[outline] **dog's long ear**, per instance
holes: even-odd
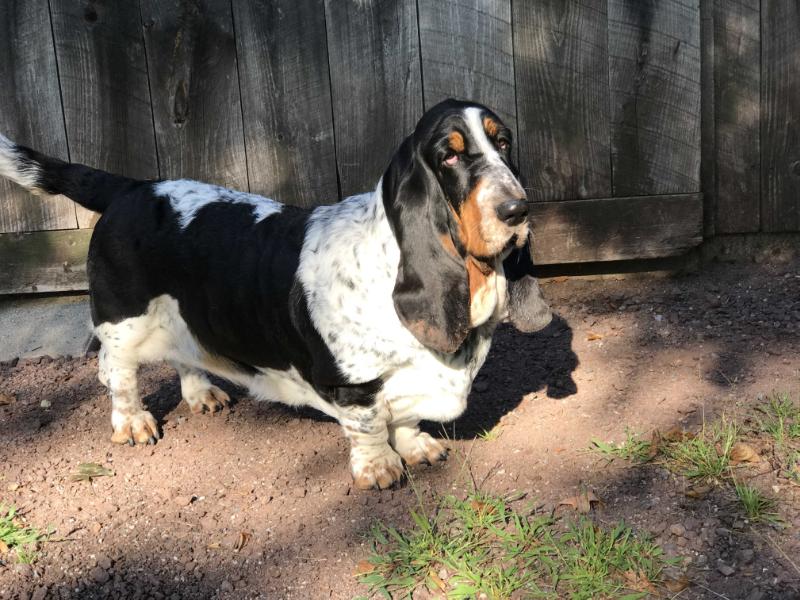
[[[382,182],[383,202],[388,219],[400,249],[399,269],[393,292],[394,306],[401,321],[422,344],[431,349],[445,353],[453,353],[461,346],[470,329],[470,293],[466,268],[452,241],[451,232],[452,223],[447,201],[432,171],[415,147],[412,135],[401,145],[384,175]]]
[[[504,261],[503,266],[508,284],[508,318],[515,328],[523,332],[533,332],[541,330],[549,324],[552,319],[552,313],[550,308],[543,297],[536,278],[533,274],[533,264],[530,235],[524,247],[514,250]]]

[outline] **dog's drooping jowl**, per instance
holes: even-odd
[[[61,194],[100,214],[91,241],[87,263],[94,331],[100,341],[99,380],[110,389],[114,443],[153,443],[159,435],[155,419],[143,406],[136,380],[140,363],[168,360],[179,372],[182,396],[194,412],[214,411],[228,403],[228,396],[206,378],[207,371],[246,387],[256,398],[313,407],[338,420],[351,444],[351,470],[358,488],[387,487],[402,477],[403,463],[435,462],[447,456],[444,446],[417,427],[421,420],[450,421],[463,413],[472,381],[484,361],[496,324],[508,319],[520,330],[533,331],[549,323],[550,314],[531,272],[526,196],[512,164],[511,134],[496,115],[481,105],[448,100],[428,110],[395,154],[375,190],[329,206],[303,209],[254,195],[194,181],[138,181],[51,158],[0,137],[0,174],[39,195]]]

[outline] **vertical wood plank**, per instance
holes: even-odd
[[[762,124],[761,135],[762,145],[761,214],[763,231],[800,231],[800,67],[800,4],[784,0],[762,0],[761,36],[762,40],[761,66],[762,74]]]
[[[419,31],[421,47],[424,102],[426,109],[449,97],[482,103],[494,111],[514,133],[516,139],[517,121],[514,85],[514,66],[510,0],[419,0]]]
[[[137,178],[156,178],[158,174],[152,117],[144,47],[138,2],[119,2],[109,3],[96,1],[50,0],[64,111],[71,160],[104,170]],[[91,226],[96,215],[79,207],[78,218],[81,227]]]
[[[255,0],[238,0],[233,3],[241,82],[241,88],[250,183],[251,190],[291,204],[311,206],[337,201],[338,193],[325,24],[324,0],[277,0],[266,2]]]
[[[700,142],[700,17],[698,0],[608,0],[609,22],[609,59],[612,118],[612,163],[614,196],[695,192],[699,190]]]
[[[206,181],[242,190],[248,190],[246,158],[237,72],[236,50],[230,0],[144,0],[141,5],[160,172],[161,178],[188,178]]]
[[[342,195],[346,196],[373,189],[400,143],[413,129],[423,110],[416,4],[412,1],[376,0],[369,2],[326,0],[326,15],[330,66],[333,76],[331,81],[336,142],[336,155]]]
[[[721,233],[758,232],[760,220],[760,31],[759,0],[714,0],[714,94],[716,130],[716,232]]]
[[[702,0],[700,4],[701,32],[701,146],[700,187],[703,194],[703,229],[704,235],[710,237],[714,235],[717,217],[716,156],[716,146],[715,95],[714,73],[715,69],[714,48],[715,44],[714,17],[715,6],[713,0]]]
[[[531,200],[548,201],[611,196],[611,169],[609,131],[607,28],[606,4],[604,0],[585,4],[571,0],[543,0],[535,2],[515,2],[513,16],[517,99],[520,134],[520,168]]]
[[[58,83],[57,68],[53,44],[47,0],[32,0],[27,2],[0,2],[0,102],[0,131],[11,140],[64,160],[68,159],[68,155]],[[33,197],[19,187],[3,179],[0,183],[0,233],[77,228],[75,206],[68,198],[60,197],[46,199]]]

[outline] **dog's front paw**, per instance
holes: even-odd
[[[155,419],[149,411],[142,410],[134,413],[124,413],[116,411],[112,412],[112,426],[114,431],[111,438],[113,443],[134,445],[135,443],[142,444],[153,444],[160,437]]]
[[[213,413],[223,409],[229,405],[230,399],[229,395],[221,389],[215,385],[211,385],[207,388],[201,389],[191,395],[183,396],[193,413],[198,414],[202,413],[206,411]]]
[[[408,465],[417,465],[422,463],[433,464],[437,462],[446,460],[448,454],[447,450],[441,443],[425,432],[419,432],[415,430],[407,432],[397,431],[395,438],[395,448]]]
[[[381,489],[386,489],[402,479],[404,470],[402,460],[387,444],[385,448],[368,452],[353,452],[351,456],[351,466],[354,482],[356,487],[363,490],[376,488]]]

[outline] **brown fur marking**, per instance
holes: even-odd
[[[483,120],[483,125],[486,132],[490,137],[494,137],[497,133],[499,127],[496,121],[495,121],[490,117],[486,116]]]
[[[458,258],[459,254],[456,248],[452,239],[448,233],[440,234],[440,242],[446,251],[453,256]]]
[[[463,245],[469,254],[479,257],[486,257],[491,254],[483,238],[481,231],[481,225],[482,217],[480,209],[478,205],[478,196],[484,184],[484,180],[480,179],[471,191],[462,205],[457,220],[459,227],[459,236]]]
[[[465,150],[465,143],[462,134],[454,130],[449,136],[449,146],[454,152],[461,153]]]

